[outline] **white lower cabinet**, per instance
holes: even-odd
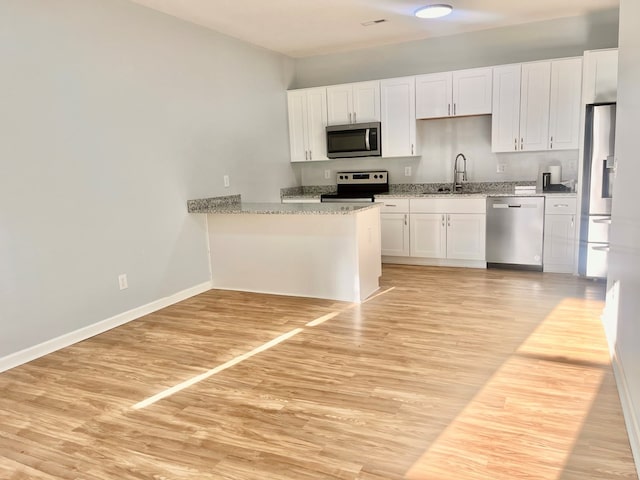
[[[430,264],[460,266],[484,266],[485,255],[486,198],[425,198],[410,200],[410,257],[414,257]]]
[[[544,240],[543,253],[543,268],[544,272],[567,273],[573,273],[576,249],[575,223],[576,219],[576,198],[569,198],[547,197],[545,204]]]
[[[485,232],[486,214],[472,214],[454,213],[440,214],[417,213],[411,215],[411,256],[444,259],[485,261]]]
[[[409,256],[409,228],[408,213],[381,213],[381,254],[387,256]]]
[[[381,252],[383,256],[397,256],[404,257],[409,256],[410,252],[409,246],[410,242],[409,231],[409,199],[391,199],[376,199],[376,201],[382,203],[381,210]]]
[[[410,256],[415,257],[438,258],[446,258],[446,214],[412,214],[410,227],[411,235],[411,241]]]

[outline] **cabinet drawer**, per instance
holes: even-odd
[[[559,197],[547,196],[545,200],[545,214],[568,214],[572,215],[576,213],[577,209],[577,199],[574,197]]]
[[[376,198],[376,202],[382,204],[381,209],[381,213],[409,213],[409,199],[403,198],[390,198],[386,199]]]
[[[486,213],[486,198],[426,198],[422,199],[410,199],[410,213],[478,213],[482,214]]]

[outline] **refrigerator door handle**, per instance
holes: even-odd
[[[599,251],[608,252],[610,251],[610,247],[608,246],[594,246],[593,245],[592,250]]]
[[[593,223],[604,224],[611,224],[611,218],[604,218],[602,219],[595,219],[594,218]]]

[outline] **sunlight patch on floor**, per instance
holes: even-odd
[[[465,408],[409,470],[405,477],[410,480],[435,479],[480,480],[511,480],[515,478],[559,479],[599,390],[610,362],[598,319],[586,317],[583,313],[598,307],[585,308],[584,300],[566,298],[556,307],[518,349],[495,373]]]

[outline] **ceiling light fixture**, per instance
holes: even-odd
[[[448,15],[452,12],[453,8],[452,6],[444,4],[433,4],[422,7],[415,12],[415,16],[421,18],[439,18]]]

